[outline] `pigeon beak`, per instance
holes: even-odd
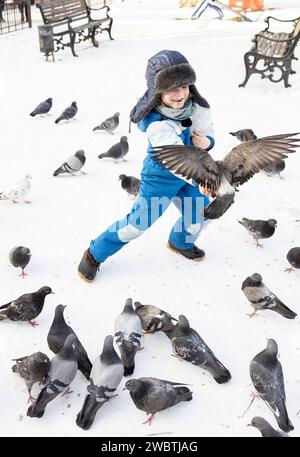
[[[52,290],[51,294],[55,294]]]
[[[252,424],[250,422],[248,425],[247,423],[247,427],[252,426]]]
[[[122,390],[123,391],[127,390],[125,386]]]

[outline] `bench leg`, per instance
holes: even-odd
[[[111,31],[113,20],[112,18],[108,29],[107,28],[108,35],[109,33],[110,40],[114,40],[112,36],[111,35]]]
[[[290,85],[288,81],[290,75],[292,71],[291,69],[291,65],[288,63],[286,63],[285,66],[287,68],[283,69],[283,77],[285,88],[291,87],[291,83]]]
[[[95,36],[96,28],[94,27],[91,32],[91,40],[93,44],[94,47],[99,47],[99,43],[95,38]]]
[[[72,53],[74,57],[78,57],[78,55],[76,55],[74,45],[75,47],[75,43],[76,33],[70,33],[70,45]]]
[[[246,72],[246,75],[244,80],[240,85],[239,83],[239,87],[245,87],[250,77],[253,72],[252,69],[256,66],[258,59],[253,56],[254,59],[252,64],[250,61],[248,54],[246,53],[244,56],[244,60]]]

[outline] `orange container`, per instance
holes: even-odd
[[[229,2],[228,6],[232,8],[239,8],[239,9],[255,11],[262,10],[264,6],[263,1],[264,0],[229,0]]]

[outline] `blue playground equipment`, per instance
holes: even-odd
[[[220,19],[222,20],[224,16],[222,10],[217,6],[211,3],[210,1],[206,0],[202,0],[199,5],[193,13],[191,17],[191,19],[199,18],[206,10],[207,8],[211,8],[215,10],[218,14]]]

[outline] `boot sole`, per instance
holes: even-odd
[[[78,273],[79,277],[86,282],[91,283],[93,280],[88,279],[79,272]]]
[[[167,247],[167,248],[173,252],[177,253],[176,254],[180,255],[185,258],[185,259],[194,261],[199,262],[201,262],[205,257],[205,255],[201,257],[190,258],[185,256],[180,252],[170,246],[168,242]]]

